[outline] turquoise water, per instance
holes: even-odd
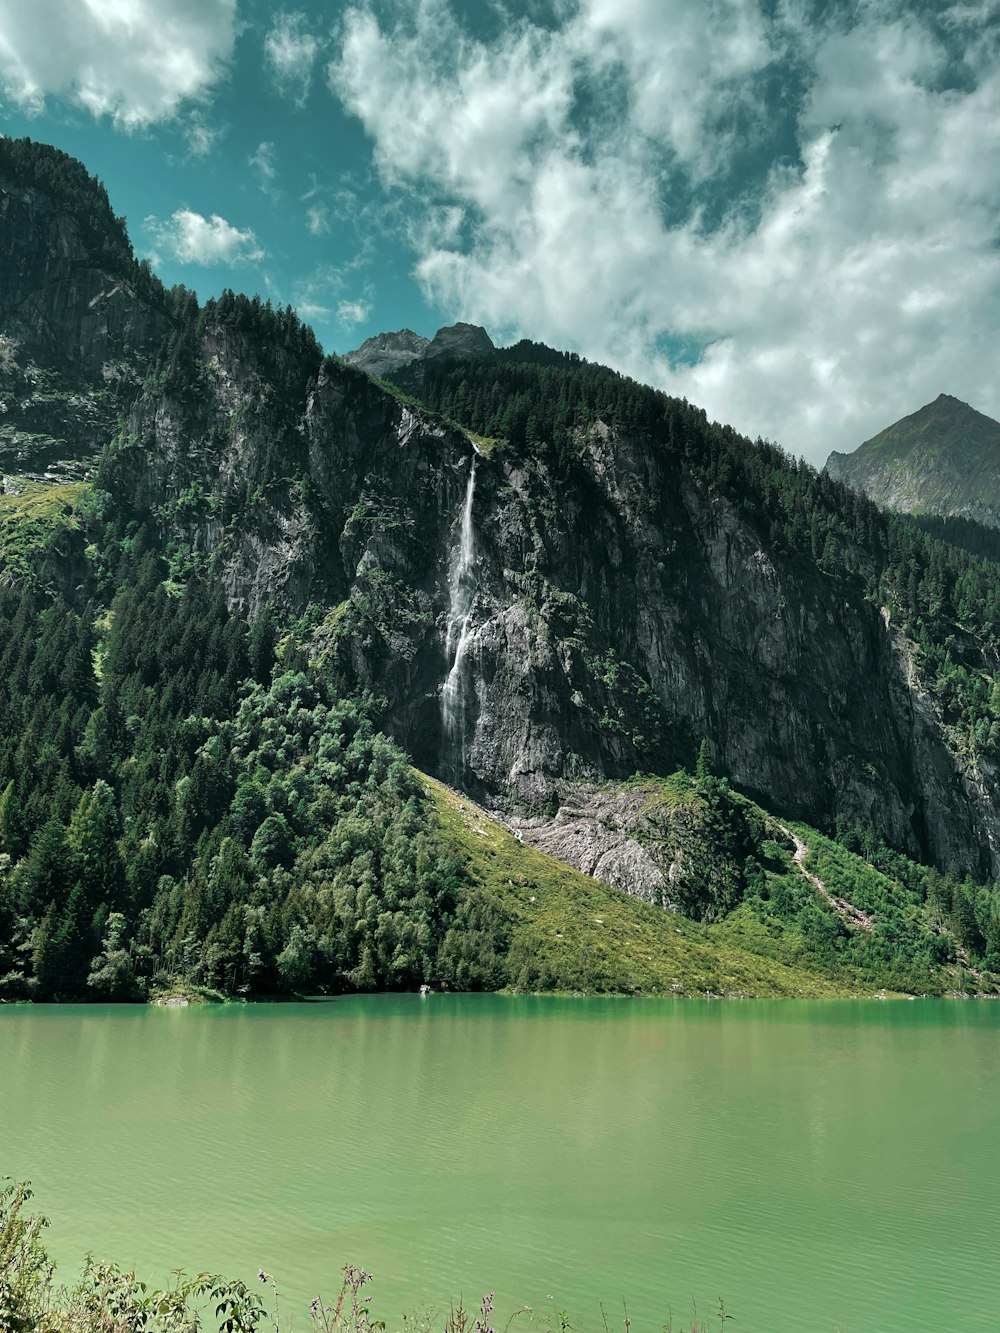
[[[374,1273],[374,1312],[399,1329],[401,1312],[494,1290],[504,1311],[527,1302],[543,1319],[564,1308],[577,1329],[603,1330],[599,1301],[619,1329],[625,1296],[633,1333],[659,1333],[671,1307],[676,1320],[726,1301],[730,1333],[842,1330],[851,1333],[973,1332],[1000,1327],[1000,1006],[984,1003],[606,1001],[485,996],[382,996],[315,1004],[175,1010],[103,1006],[0,1009],[0,1173],[32,1179],[40,1207],[51,1216],[50,1246],[68,1276],[87,1250],[161,1280],[172,1267],[253,1276],[261,1266],[276,1276],[287,1309],[304,1310],[312,1294],[333,1291],[344,1262],[360,1263]]]

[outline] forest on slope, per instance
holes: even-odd
[[[371,725],[370,700],[335,699],[302,648],[263,618],[250,629],[228,614],[219,593],[196,579],[180,594],[166,591],[160,560],[138,552],[99,623],[57,602],[39,605],[31,589],[0,598],[5,651],[0,662],[0,848],[0,997],[135,999],[179,985],[237,995],[437,987],[803,994],[857,992],[878,987],[931,992],[993,984],[975,975],[975,963],[1000,970],[1000,904],[995,893],[914,865],[852,833],[861,859],[809,833],[826,884],[876,916],[875,932],[852,930],[795,870],[780,825],[708,773],[648,783],[649,798],[689,817],[685,854],[697,860],[685,920],[595,883],[516,841],[503,827],[443,788],[427,788],[400,751]]]
[[[0,998],[138,998],[179,985],[241,996],[417,986],[782,994],[991,989],[1000,966],[1000,894],[986,879],[915,864],[862,820],[830,821],[834,844],[799,826],[829,897],[799,871],[788,829],[713,773],[708,744],[695,771],[698,738],[678,733],[648,791],[690,869],[676,913],[603,886],[522,845],[470,804],[426,783],[383,729],[393,714],[357,645],[393,642],[399,605],[386,572],[367,566],[362,587],[326,588],[329,600],[247,607],[234,598],[221,563],[273,496],[297,496],[322,545],[330,513],[297,430],[304,400],[325,380],[372,415],[400,413],[398,386],[382,389],[323,354],[293,312],[230,293],[202,306],[183,288],[166,293],[135,259],[100,187],[54,149],[3,141],[0,165],[75,221],[95,263],[126,274],[137,308],[154,304],[166,331],[151,353],[119,336],[137,371],[117,385],[110,408],[119,419],[92,474],[71,488],[11,468],[0,505],[0,557]],[[522,343],[480,363],[434,360],[405,388],[428,439],[473,431],[491,464],[545,473],[546,483],[586,492],[580,461],[594,428],[639,437],[714,495],[725,496],[773,554],[799,560],[890,613],[911,640],[955,755],[970,766],[990,761],[1000,745],[1000,700],[994,674],[1000,628],[1000,569],[896,519],[768,444],[709,423],[699,410],[573,357]],[[210,416],[213,372],[206,347],[250,365],[261,417],[235,493],[212,489],[244,421]],[[199,424],[175,459],[165,502],[153,490],[164,465],[144,431],[143,403],[169,403],[180,420]],[[605,655],[595,665],[610,699],[638,692],[655,724],[653,695],[629,665]],[[4,371],[18,386],[31,336],[22,311]],[[833,899],[854,904],[869,924],[862,928]],[[200,535],[217,528],[222,538],[210,549]]]

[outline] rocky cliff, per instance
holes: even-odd
[[[821,823],[840,817],[872,824],[895,847],[992,874],[1000,832],[994,770],[983,760],[972,774],[950,751],[934,698],[922,687],[912,644],[862,589],[770,549],[733,501],[704,484],[655,440],[597,424],[580,435],[579,454],[568,478],[540,458],[489,447],[401,403],[349,366],[326,360],[299,401],[264,393],[275,353],[210,323],[201,335],[206,389],[193,415],[156,390],[143,395],[131,415],[127,440],[108,457],[104,484],[134,512],[159,516],[165,542],[213,561],[232,604],[252,618],[271,605],[288,617],[311,610],[318,647],[348,688],[366,687],[386,700],[386,726],[419,764],[495,805],[544,810],[576,784],[690,763],[701,737],[707,737],[716,769],[773,808]],[[456,622],[454,584],[467,502],[474,546],[460,626]],[[460,715],[457,735],[445,701],[449,688]]]
[[[955,397],[945,394],[869,439],[851,454],[832,452],[825,467],[829,475],[865,493],[882,506],[909,513],[965,518],[993,527],[1000,527],[1000,424]]]
[[[113,520],[154,529],[179,581],[197,564],[219,577],[231,607],[253,621],[268,607],[305,637],[343,687],[382,699],[384,725],[421,765],[499,809],[537,820],[601,781],[690,764],[703,737],[716,770],[774,810],[827,825],[837,818],[864,822],[894,847],[984,876],[1000,872],[1000,791],[989,755],[960,755],[911,639],[871,590],[876,547],[851,549],[848,573],[834,573],[775,537],[779,501],[746,498],[721,468],[710,478],[699,461],[717,430],[689,406],[663,401],[647,425],[618,410],[578,414],[558,449],[530,417],[521,442],[480,437],[405,403],[346,362],[325,358],[294,318],[230,299],[166,319],[148,299],[91,264],[54,194],[8,183],[2,247],[10,287],[0,333],[55,374],[67,363],[103,377],[109,365],[149,366],[118,439],[108,440],[98,480]],[[452,357],[467,343],[481,360],[492,353],[474,328],[434,339]],[[997,670],[985,647],[968,649],[976,670]],[[169,331],[154,357],[147,350],[162,318]],[[538,373],[537,395],[568,391]],[[729,431],[726,447],[754,450]],[[93,439],[80,416],[77,438]]]
[[[439,329],[422,354],[422,359],[431,360],[437,357],[455,357],[473,359],[488,358],[495,352],[495,346],[485,329],[480,326],[459,322],[459,323]]]
[[[385,377],[403,368],[419,357],[431,343],[429,339],[408,329],[392,333],[381,333],[368,339],[358,348],[345,354],[344,360],[375,377]]]
[[[52,148],[41,155],[24,141],[0,140],[0,468],[78,475],[115,428],[122,405],[134,398],[149,360],[168,330],[163,292],[149,270],[135,262],[122,222],[115,218],[102,188],[72,159]]]

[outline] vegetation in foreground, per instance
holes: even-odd
[[[164,1289],[153,1289],[126,1270],[88,1258],[79,1282],[70,1287],[57,1286],[43,1237],[48,1220],[30,1209],[31,1191],[26,1184],[0,1180],[0,1333],[256,1333],[291,1333],[291,1329],[307,1327],[314,1333],[385,1333],[386,1321],[375,1318],[367,1290],[373,1275],[354,1265],[345,1266],[338,1290],[329,1306],[319,1296],[311,1302],[307,1324],[283,1307],[276,1279],[262,1270],[257,1274],[264,1296],[243,1282],[205,1273],[189,1278],[177,1271],[172,1284]],[[495,1333],[493,1293],[487,1293],[476,1312],[466,1310],[460,1298],[442,1317],[443,1333]],[[571,1327],[565,1311],[534,1311],[525,1306],[508,1320],[501,1333],[521,1319],[546,1333],[570,1333]],[[696,1316],[683,1327],[691,1333],[705,1333],[715,1328],[724,1333],[729,1316],[721,1301],[715,1318],[701,1323]],[[428,1333],[439,1324],[433,1312],[423,1311],[419,1316],[402,1315],[404,1333]],[[669,1316],[662,1333],[673,1333],[674,1323]],[[630,1323],[626,1312],[623,1328],[629,1333]]]

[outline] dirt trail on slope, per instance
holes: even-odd
[[[844,899],[831,894],[824,882],[817,876],[806,869],[804,863],[809,853],[809,848],[798,836],[784,825],[778,825],[781,831],[793,842],[795,849],[793,860],[798,870],[829,903],[848,926],[869,932],[873,930],[873,917]],[[983,974],[970,962],[966,949],[959,945],[956,951],[957,960],[963,970],[977,980],[981,980]],[[937,933],[944,933],[939,927]]]
[[[869,932],[873,931],[873,919],[869,914],[858,908],[845,899],[833,895],[822,880],[806,868],[804,863],[809,854],[809,848],[794,832],[785,826],[779,825],[780,829],[795,846],[793,860],[799,872],[820,894],[826,900],[849,927]]]

